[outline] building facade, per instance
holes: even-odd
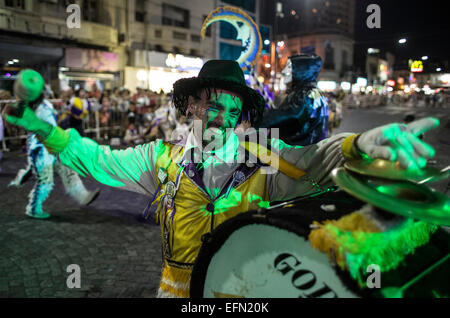
[[[277,47],[278,53],[278,71],[283,68],[288,56],[303,53],[310,54],[314,53],[320,56],[323,62],[323,68],[317,80],[321,81],[334,82],[338,87],[341,82],[350,82],[352,78],[352,70],[354,46],[354,30],[355,0],[341,0],[337,1],[325,0],[314,0],[304,1],[286,0],[281,2],[283,7],[283,16],[275,19],[275,28],[277,32],[277,43],[283,43]]]
[[[203,41],[200,35],[201,29],[204,19],[215,7],[215,0],[192,0],[188,1],[178,0],[129,0],[128,5],[128,26],[126,35],[129,59],[125,71],[125,87],[133,91],[138,87],[146,88],[155,91],[161,91],[170,92],[173,82],[180,78],[196,76],[205,61],[216,56],[213,35],[216,31],[214,25]]]
[[[29,67],[39,70],[56,94],[69,84],[76,86],[100,82],[104,85],[109,86],[115,85],[120,82],[121,74],[120,70],[126,62],[125,47],[118,36],[120,28],[117,28],[117,18],[124,15],[119,1],[93,0],[76,1],[54,0],[37,1],[27,0],[0,0],[0,64],[8,63],[10,68],[6,75],[10,76],[23,68]],[[73,27],[68,21],[76,16],[80,18],[80,27]],[[81,10],[68,11],[68,5],[77,4]],[[4,66],[1,73],[5,75]],[[8,85],[2,80],[3,86]]]
[[[17,72],[22,68],[31,67],[40,71],[56,93],[71,86],[90,88],[91,84],[98,83],[104,88],[111,88],[123,85],[133,91],[139,86],[157,91],[170,89],[169,83],[181,77],[195,76],[205,60],[217,57],[216,45],[216,26],[212,26],[205,39],[201,40],[200,31],[204,18],[215,8],[216,0],[50,0],[0,0],[0,63],[5,66],[2,71],[3,86],[12,86],[6,82],[8,74],[11,82]],[[80,27],[69,27],[75,12],[69,9],[71,4],[79,5]]]

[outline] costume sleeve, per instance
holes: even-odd
[[[333,184],[330,175],[331,171],[335,168],[343,165],[347,159],[358,158],[358,154],[354,150],[353,145],[353,141],[356,135],[348,133],[342,133],[312,145],[306,146],[291,146],[278,139],[271,139],[272,151],[276,152],[284,159],[298,168],[308,173],[296,180],[280,172],[269,174],[267,179],[269,195],[269,201],[275,201],[288,200],[309,193],[317,191],[319,187],[327,187]]]
[[[161,151],[164,145],[160,140],[153,142],[132,147],[122,150],[113,150],[108,146],[99,145],[91,139],[87,138],[82,138],[74,128],[61,133],[68,133],[68,139],[58,156],[61,162],[85,177],[91,177],[101,183],[106,185],[147,195],[152,195],[156,189],[156,175],[155,171],[157,152],[159,148]],[[49,149],[58,148],[52,145],[48,145],[48,141],[46,141],[46,145]]]
[[[50,107],[45,105],[46,104],[40,104],[42,105],[38,106],[35,112],[37,117],[42,120],[52,125],[53,126],[57,126],[56,118],[54,110]]]

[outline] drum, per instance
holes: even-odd
[[[190,289],[191,297],[196,298],[328,298],[383,297],[378,289],[360,288],[350,275],[331,263],[327,255],[312,247],[308,239],[312,220],[320,221],[328,219],[337,219],[360,208],[364,204],[343,192],[339,191],[272,210],[252,211],[240,215],[223,223],[204,241],[193,270]],[[425,256],[418,249],[412,259],[407,257],[408,262],[414,262],[411,270],[407,270],[410,266],[402,266],[397,270],[389,272],[382,278],[383,286],[400,286],[444,256],[448,248],[448,233],[444,233],[447,246],[437,247],[430,242],[427,246]],[[433,296],[430,289],[425,294],[419,283],[415,283],[418,291],[427,296]],[[445,264],[440,264],[441,275],[446,274],[442,269]],[[448,292],[448,286],[446,291],[439,290],[442,295]],[[329,207],[334,205],[335,209]]]

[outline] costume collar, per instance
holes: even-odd
[[[192,162],[197,163],[203,161],[198,157],[203,155],[204,162],[212,164],[227,164],[231,166],[237,162],[238,155],[245,150],[239,146],[239,138],[233,131],[230,135],[223,147],[219,149],[215,149],[212,144],[205,147],[202,146],[195,136],[192,129],[186,139],[176,145],[184,145],[184,153],[178,162]],[[211,156],[213,151],[215,156]]]

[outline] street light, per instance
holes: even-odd
[[[435,69],[437,70],[435,71],[440,72],[442,69],[440,67]]]
[[[269,39],[265,39],[264,42],[265,45],[269,45],[270,44],[270,40]]]
[[[407,39],[405,38],[401,38],[398,42],[398,43],[403,44],[407,42]]]
[[[425,61],[426,60],[428,60],[428,56],[422,56],[422,58],[421,59]]]

